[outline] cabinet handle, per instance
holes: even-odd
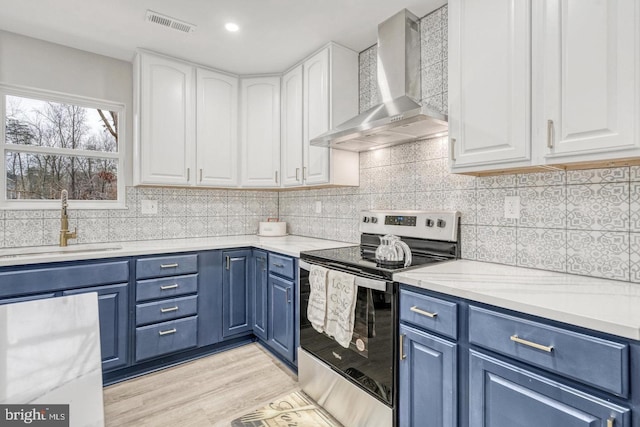
[[[289,305],[291,303],[290,296],[289,297],[290,291],[289,293],[290,289],[288,288],[286,288],[286,301]]]
[[[410,311],[414,312],[427,317],[432,318],[436,318],[438,314],[437,312],[435,313],[429,312],[421,309],[416,306],[412,306],[410,309]]]
[[[511,341],[540,350],[551,353],[555,347],[551,346],[546,346],[526,340],[519,338],[518,335],[513,335],[510,337]]]
[[[614,427],[615,419],[614,417],[610,417],[607,421],[607,427]]]
[[[199,170],[199,181],[202,182],[203,170],[201,167]]]
[[[274,263],[273,266],[279,268],[284,268],[284,265],[279,263]]]
[[[226,270],[230,270],[230,257],[228,256],[225,257],[226,263]]]
[[[175,307],[164,308],[160,308],[160,312],[163,313],[171,312],[176,311],[178,310],[178,306],[173,306]]]
[[[299,177],[300,168],[296,168],[296,181],[299,181],[300,180]]]
[[[401,361],[405,359],[406,359],[406,355],[404,352],[404,340],[405,334],[400,334],[399,339],[399,343],[400,349],[399,354],[400,352],[400,359]]]
[[[455,154],[455,146],[456,140],[455,138],[451,138],[450,143],[450,156],[452,161],[456,161]]]
[[[275,171],[275,183],[278,184],[278,171]]]
[[[174,289],[178,288],[179,285],[178,284],[174,284],[172,285],[168,285],[160,286],[160,289],[163,290],[167,290]]]
[[[303,180],[306,180],[307,178],[307,167],[303,167]]]
[[[173,263],[171,264],[162,264],[161,263],[160,268],[164,269],[169,268],[177,268],[179,264],[177,263]]]
[[[173,329],[163,331],[159,331],[159,335],[162,336],[176,333],[177,331],[177,329],[175,328],[171,328]]]
[[[190,168],[187,168],[187,181],[190,181]]]
[[[553,134],[553,120],[548,120],[547,123],[547,146],[550,150],[554,147]]]

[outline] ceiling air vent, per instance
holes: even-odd
[[[147,9],[146,16],[146,21],[153,23],[169,28],[183,32],[188,33],[195,31],[196,26],[170,17]]]

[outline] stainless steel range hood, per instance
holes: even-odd
[[[311,140],[311,145],[354,151],[362,151],[394,145],[448,132],[447,115],[421,105],[420,35],[418,18],[405,9],[378,25],[378,46],[377,79],[382,103],[345,122],[333,129]]]

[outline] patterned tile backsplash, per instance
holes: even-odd
[[[126,192],[126,205],[130,208],[122,210],[69,210],[70,228],[78,227],[78,243],[90,243],[216,236],[251,234],[257,233],[258,222],[278,215],[278,193],[269,191],[205,190],[142,187],[127,187]],[[60,224],[60,210],[13,210],[0,213],[0,247],[15,247],[41,245],[54,245],[58,243]],[[154,215],[142,214],[141,210],[142,200],[154,200],[158,202],[158,213]]]
[[[462,258],[635,282],[640,283],[640,167],[633,167],[504,175],[479,178],[448,174],[446,137],[410,143],[360,154],[360,186],[286,192],[155,188],[127,188],[127,210],[70,211],[71,227],[78,227],[79,243],[253,234],[257,232],[258,222],[268,217],[279,217],[287,222],[291,234],[358,243],[359,211],[366,209],[454,209],[462,212],[461,239]],[[423,101],[446,112],[447,100],[447,6],[421,19],[422,50]],[[13,247],[58,243],[59,210],[40,211],[0,211],[0,246]],[[376,45],[360,53],[360,110],[365,110],[378,103],[379,96],[376,81]],[[520,219],[504,219],[504,196],[520,196]],[[144,199],[158,200],[158,215],[142,215],[141,204]]]

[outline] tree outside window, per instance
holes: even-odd
[[[5,199],[8,205],[15,200],[48,200],[59,199],[62,190],[67,189],[70,200],[95,201],[118,201],[118,182],[122,167],[122,150],[119,143],[119,110],[98,106],[92,108],[78,103],[39,99],[7,93],[4,97],[5,126],[3,143],[6,194]]]

